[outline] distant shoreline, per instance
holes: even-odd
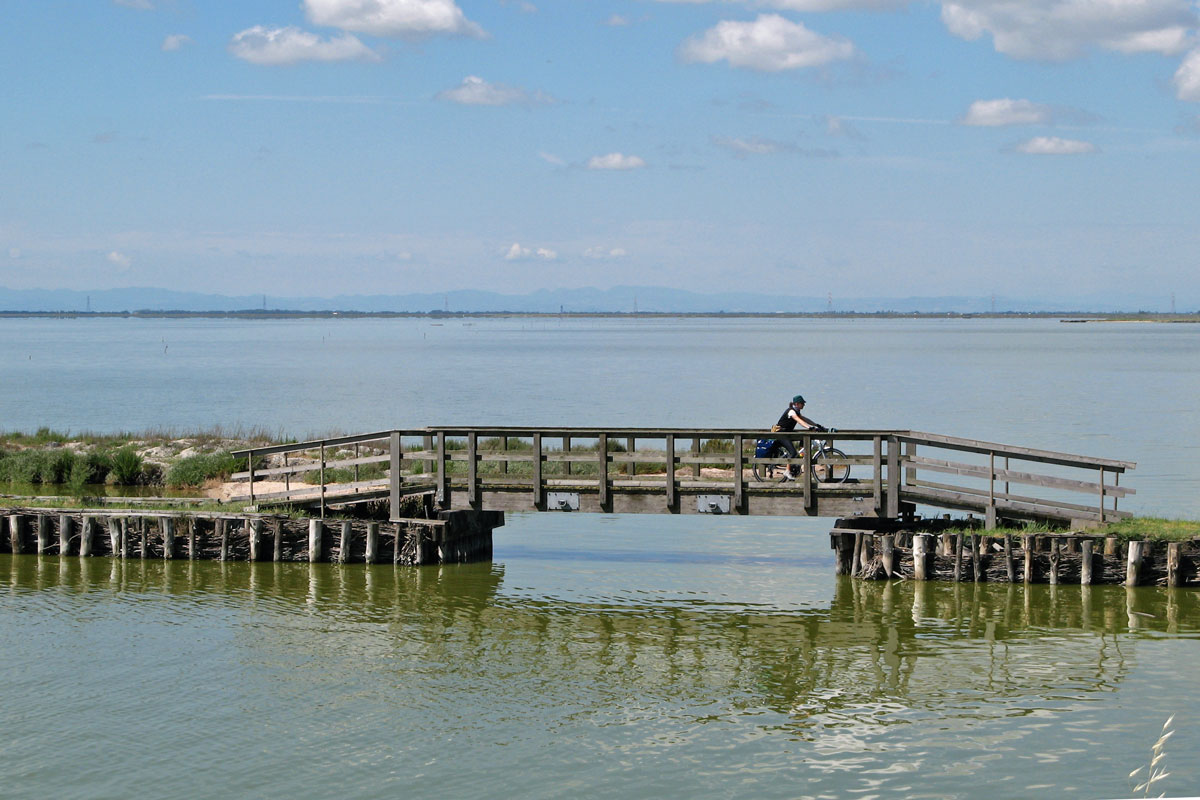
[[[574,311],[552,312],[505,311],[428,311],[424,312],[331,310],[316,311],[255,309],[236,311],[141,310],[133,311],[0,311],[0,318],[90,319],[95,318],[185,319],[237,319],[260,320],[297,319],[388,319],[392,318],[465,319],[510,318],[551,319],[559,318],[644,319],[698,318],[723,319],[734,318],[763,319],[1057,319],[1064,323],[1117,322],[1200,323],[1200,312],[1189,314],[1146,312],[1131,313],[1074,311],[1006,312],[911,312],[889,311],[867,312],[752,312],[730,311],[706,312],[660,312],[648,311],[626,312]]]

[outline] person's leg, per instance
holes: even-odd
[[[778,439],[779,448],[785,453],[787,458],[795,459],[799,457],[796,448],[790,440],[786,439]],[[795,475],[800,472],[800,468],[792,466],[788,466],[788,474]]]

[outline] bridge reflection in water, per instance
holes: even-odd
[[[740,705],[760,704],[787,717],[786,725],[803,738],[822,715],[865,715],[884,725],[892,714],[939,710],[964,699],[992,702],[1055,695],[1083,699],[1090,693],[1113,691],[1127,673],[1127,639],[1164,633],[1188,637],[1200,634],[1200,596],[1185,590],[1141,587],[910,583],[838,580],[828,606],[797,611],[735,610],[698,603],[581,602],[505,595],[503,565],[481,564],[415,569],[365,568],[358,566],[80,559],[0,556],[0,597],[54,592],[88,595],[91,603],[169,599],[188,615],[207,605],[216,614],[247,610],[252,620],[265,613],[279,623],[260,629],[247,620],[235,625],[238,645],[249,651],[307,652],[310,658],[346,662],[387,653],[389,668],[428,674],[428,667],[481,676],[535,672],[540,680],[666,694],[739,698]]]

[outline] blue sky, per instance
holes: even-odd
[[[960,0],[956,3],[908,3],[891,0],[680,0],[248,0],[236,4],[195,0],[6,0],[0,52],[4,117],[0,139],[0,286],[87,289],[145,285],[235,294],[303,295],[658,285],[718,293],[724,288],[817,296],[994,295],[1072,301],[1129,296],[1143,306],[1200,306],[1200,7],[1184,0]]]

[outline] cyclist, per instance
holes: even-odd
[[[806,430],[825,431],[825,428],[802,414],[805,404],[804,397],[798,394],[792,398],[791,402],[772,429],[773,432],[788,431],[794,431],[798,426]],[[798,453],[792,442],[787,439],[777,439],[776,442],[788,453],[788,457],[793,459],[805,457],[803,451]],[[804,468],[792,466],[788,471],[788,478],[793,477]]]

